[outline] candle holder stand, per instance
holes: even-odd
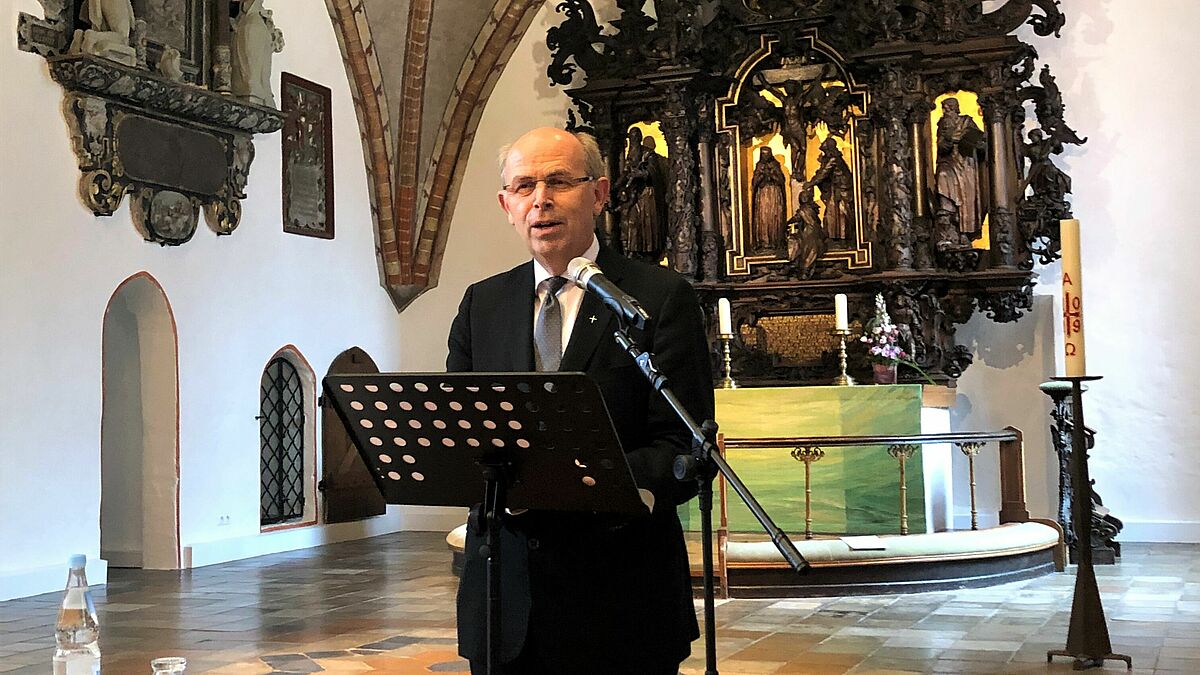
[[[721,333],[719,336],[722,346],[722,352],[723,364],[722,371],[724,375],[720,382],[719,387],[723,389],[733,389],[737,388],[737,383],[732,377],[731,352],[731,342],[733,338],[733,334],[729,333]]]
[[[852,386],[856,384],[854,380],[847,373],[846,339],[852,332],[847,329],[835,329],[830,333],[839,339],[839,360],[840,374],[833,379],[833,384],[839,386]]]
[[[1132,666],[1131,656],[1113,653],[1094,570],[1091,542],[1092,518],[1092,497],[1088,466],[1082,399],[1083,382],[1098,380],[1099,376],[1070,376],[1051,378],[1056,381],[1069,382],[1072,388],[1071,468],[1073,493],[1072,516],[1076,541],[1080,542],[1073,599],[1066,648],[1047,651],[1047,663],[1055,656],[1068,656],[1074,659],[1073,670],[1081,670],[1102,667],[1105,660],[1123,660],[1129,670]]]

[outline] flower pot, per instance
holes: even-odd
[[[875,363],[873,366],[873,379],[876,384],[895,384],[897,379],[897,365],[894,363],[889,364]]]

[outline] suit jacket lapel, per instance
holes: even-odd
[[[585,371],[600,342],[604,339],[610,339],[617,326],[616,319],[612,314],[594,294],[586,292],[572,329],[571,337],[560,363],[559,371]],[[622,259],[602,246],[597,257],[597,264],[608,278],[615,283],[620,284],[623,270]]]
[[[501,296],[502,307],[498,308],[497,316],[504,317],[510,328],[500,332],[507,344],[501,344],[507,367],[496,369],[514,372],[529,372],[534,370],[533,341],[533,301],[534,293],[532,261],[514,270],[507,282],[505,291]]]

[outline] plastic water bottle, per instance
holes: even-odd
[[[53,675],[94,675],[100,673],[99,624],[85,574],[86,555],[77,554],[70,557],[70,569],[63,600],[55,626],[55,635],[57,647],[53,660]]]

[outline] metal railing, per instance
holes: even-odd
[[[999,444],[1001,505],[1000,522],[1026,522],[1029,518],[1026,504],[1022,432],[1014,427],[1007,427],[1002,431],[945,433],[910,435],[817,436],[746,438],[721,437],[722,451],[729,449],[790,449],[791,456],[804,464],[805,498],[805,539],[813,539],[811,480],[813,465],[825,457],[825,449],[832,447],[886,446],[888,454],[898,461],[899,476],[899,527],[901,535],[908,535],[906,463],[921,445],[953,443],[968,458],[971,530],[979,529],[975,473],[975,457],[986,444],[994,442]],[[725,495],[721,490],[721,527],[727,527]]]

